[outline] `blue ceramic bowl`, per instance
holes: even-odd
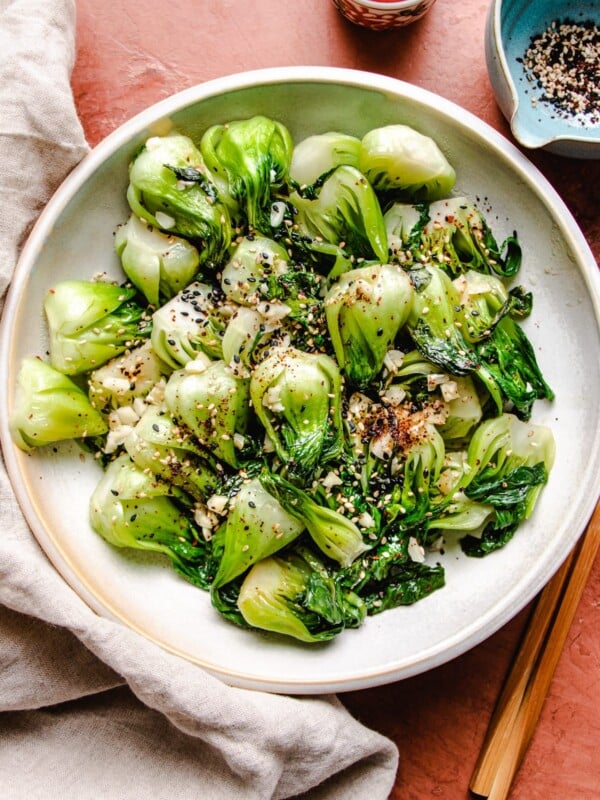
[[[591,21],[600,27],[600,3],[596,0],[579,0],[575,4],[570,0],[493,0],[489,10],[486,25],[485,48],[488,73],[500,108],[509,122],[515,139],[523,146],[532,149],[543,148],[560,155],[578,158],[600,158],[600,123],[583,122],[577,115],[558,114],[554,106],[541,100],[541,90],[527,76],[522,60],[524,53],[530,45],[532,37],[542,33],[555,21],[569,20],[576,23]]]

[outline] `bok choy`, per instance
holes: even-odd
[[[212,606],[228,623],[309,644],[325,642],[373,616],[444,591],[446,558],[487,556],[510,542],[519,527],[531,519],[552,472],[556,448],[551,430],[535,421],[537,407],[555,397],[540,364],[547,357],[528,336],[534,305],[532,292],[513,280],[528,261],[514,230],[499,237],[471,198],[453,194],[457,174],[440,145],[424,133],[400,122],[369,130],[316,132],[299,142],[281,121],[257,116],[216,123],[193,138],[181,133],[150,137],[131,158],[127,196],[131,214],[117,225],[114,256],[117,281],[70,279],[49,287],[44,306],[48,330],[48,356],[22,360],[10,422],[15,444],[26,451],[74,438],[97,459],[99,481],[89,503],[91,528],[111,546],[156,554],[209,596]]]

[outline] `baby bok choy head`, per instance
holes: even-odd
[[[115,237],[115,249],[120,257],[123,270],[129,279],[144,295],[151,305],[158,306],[186,287],[194,278],[198,269],[200,260],[198,252],[194,245],[186,240],[171,234],[166,234],[144,222],[132,214],[127,222],[117,229]]]
[[[459,294],[460,307],[457,314],[461,324],[461,330],[466,340],[472,343],[488,337],[496,323],[510,310],[511,301],[509,293],[503,282],[494,275],[488,275],[472,270],[468,270],[452,281]]]
[[[425,421],[426,414],[412,425],[412,431],[402,431],[402,438],[409,440],[400,443],[400,447],[396,446],[394,471],[395,485],[392,490],[389,504],[384,513],[387,523],[394,521],[402,530],[425,524],[435,501],[439,499],[438,482],[443,469],[446,452],[444,440],[435,425]]]
[[[268,354],[253,370],[250,381],[250,394],[254,411],[263,425],[281,461],[289,467],[292,472],[309,473],[319,464],[336,457],[342,450],[341,378],[336,363],[326,354],[312,354],[289,347],[273,347]]]
[[[201,353],[212,359],[222,359],[222,338],[226,325],[222,309],[220,291],[207,283],[196,281],[191,283],[183,290],[153,313],[151,341],[152,347],[157,356],[171,369],[178,369],[194,359]]]
[[[163,137],[151,137],[137,154],[130,167],[127,197],[131,210],[141,219],[162,231],[189,239],[199,249],[200,265],[214,266],[223,259],[231,240],[231,226],[227,207],[218,199],[216,187],[209,176],[200,153],[190,138],[179,134],[173,134]]]
[[[388,193],[398,198],[404,197],[414,202],[430,201],[447,196],[454,186],[456,178],[455,172],[435,141],[406,125],[394,124],[370,130],[362,139],[359,160],[359,168],[377,192]]]
[[[444,270],[434,264],[425,264],[409,271],[416,289],[406,328],[419,351],[443,371],[457,376],[474,375],[486,389],[496,414],[512,409],[521,419],[529,419],[535,399],[553,399],[553,391],[544,379],[531,344],[523,329],[511,316],[514,302],[520,307],[522,299],[509,293],[508,301],[503,302],[506,295],[493,276],[485,276],[484,284],[489,291],[480,295],[464,296],[462,280],[453,282]],[[472,310],[482,315],[489,326],[481,329],[473,320]]]
[[[238,450],[242,448],[249,417],[249,392],[248,381],[236,378],[224,361],[217,361],[207,364],[202,358],[189,363],[186,368],[173,372],[165,385],[165,405],[176,420],[191,430],[197,438],[200,444],[217,458],[234,467],[239,467]]]
[[[324,555],[343,566],[347,566],[363,553],[370,549],[357,526],[352,520],[335,510],[317,503],[310,495],[279,475],[265,471],[260,474],[260,479],[263,485],[281,504],[287,512],[303,523],[313,541]]]
[[[259,300],[261,284],[271,276],[277,276],[287,273],[289,256],[285,248],[273,240],[265,236],[254,235],[242,238],[237,245],[222,271],[221,284],[222,291],[228,299],[238,304],[255,306]]]
[[[259,561],[277,552],[288,545],[298,537],[304,529],[304,523],[287,512],[274,496],[265,489],[257,477],[242,482],[227,500],[227,518],[218,534],[222,553],[218,569],[212,585],[217,588],[233,580]]]
[[[328,329],[338,363],[350,382],[359,387],[368,385],[381,370],[386,355],[406,321],[411,309],[414,291],[410,278],[403,270],[396,266],[385,264],[374,264],[346,272],[332,285],[324,301]]]
[[[366,615],[366,608],[362,600],[353,592],[340,586],[328,572],[320,558],[307,547],[297,547],[284,553],[264,559],[253,567],[243,581],[238,597],[237,604],[243,618],[248,625],[261,629],[290,636],[305,642],[314,642],[330,640],[345,628],[358,627]]]
[[[112,409],[130,405],[137,399],[146,398],[161,381],[165,367],[147,339],[142,345],[128,350],[89,373],[87,377],[89,398],[93,406],[102,412],[108,412]]]
[[[468,555],[482,556],[502,546],[511,538],[520,523],[531,516],[539,495],[548,478],[555,457],[555,443],[551,430],[544,426],[521,421],[514,414],[503,414],[480,423],[469,444],[464,469],[454,488],[454,492],[462,492],[469,500],[493,507],[493,516],[479,537],[467,535],[460,544]]]
[[[214,492],[217,485],[217,477],[209,452],[198,445],[189,431],[175,423],[170,415],[156,406],[148,406],[124,440],[124,446],[131,459],[139,468],[179,487],[195,499],[206,501]]]
[[[313,242],[312,246],[319,252],[322,248],[321,241],[328,243],[356,258],[375,259],[386,263],[388,255],[387,235],[379,200],[372,186],[362,173],[353,166],[343,165],[336,168],[321,185],[316,196],[312,193],[294,192],[291,197],[296,211],[295,221],[299,234],[306,239]]]
[[[213,178],[218,184],[221,196],[226,200],[235,218],[241,215],[253,229],[267,234],[271,229],[271,216],[272,194],[287,181],[293,145],[290,133],[283,124],[261,115],[249,119],[232,121],[224,125],[214,125],[205,132],[200,142],[200,151]]]
[[[43,305],[49,329],[50,347],[50,359],[53,367],[66,374],[73,375],[93,370],[124,351],[141,343],[151,332],[151,319],[147,311],[135,302],[135,289],[101,281],[66,280],[56,284],[47,294]]]
[[[9,420],[9,424],[13,440],[19,448],[26,451],[38,446],[42,446],[66,440],[97,436],[106,433],[108,429],[107,423],[99,412],[90,402],[85,392],[68,377],[40,359],[32,356],[22,359],[17,377],[15,405]]]
[[[96,487],[90,500],[90,520],[92,528],[109,543],[115,546],[162,553],[170,558],[175,569],[186,577],[193,575],[194,583],[199,580],[193,567],[205,562],[207,553],[206,543],[199,534],[185,510],[183,492],[176,487],[159,479],[136,466],[126,454],[122,454],[110,463]]]
[[[446,372],[456,375],[466,375],[476,367],[476,356],[464,337],[456,316],[460,307],[459,295],[449,276],[438,266],[431,264],[424,264],[410,271],[415,287],[414,297],[406,327],[419,351],[429,360]]]
[[[518,272],[521,264],[521,248],[515,233],[499,245],[482,212],[465,197],[454,197],[435,201],[429,206],[428,213],[429,218],[422,228],[420,251],[438,263],[453,277],[469,269],[489,274],[496,274],[505,277],[512,277]]]

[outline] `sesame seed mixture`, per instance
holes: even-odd
[[[596,24],[589,20],[579,23],[569,20],[562,21],[556,20],[542,33],[534,36],[522,59],[518,59],[524,66],[527,79],[541,91],[540,95],[532,99],[532,105],[536,106],[539,102],[551,107],[554,116],[583,125],[600,125],[600,30]]]

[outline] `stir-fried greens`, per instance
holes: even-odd
[[[186,580],[209,592],[214,608],[232,623],[315,642],[329,639],[381,611],[420,600],[445,584],[439,549],[459,542],[466,555],[481,557],[505,545],[531,513],[553,465],[554,441],[550,430],[530,422],[535,401],[553,399],[521,322],[532,310],[532,295],[512,282],[521,267],[521,251],[516,232],[498,244],[480,209],[469,198],[452,196],[456,173],[433,139],[401,123],[371,130],[361,138],[329,130],[295,143],[284,124],[261,116],[210,127],[197,143],[179,134],[150,138],[131,160],[127,197],[132,214],[116,230],[115,251],[123,270],[123,280],[63,280],[50,288],[44,306],[49,332],[49,361],[30,357],[21,366],[11,426],[16,444],[25,450],[75,438],[97,457],[104,473],[90,501],[91,527],[111,545],[160,552]]]

